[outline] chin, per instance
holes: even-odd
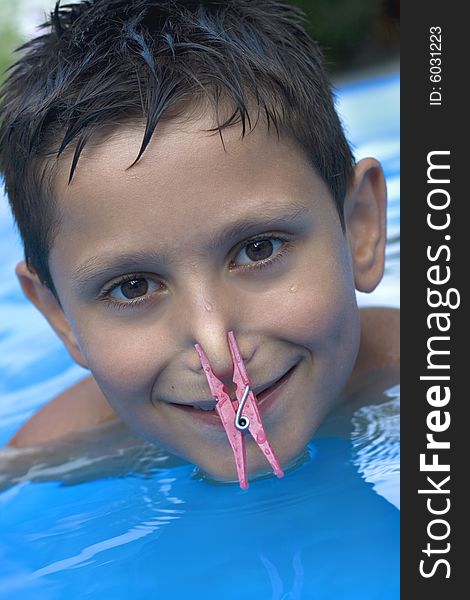
[[[203,456],[193,456],[189,460],[197,465],[209,479],[224,483],[238,483],[239,481],[234,458],[230,447],[226,449],[209,452]],[[271,466],[258,446],[250,436],[246,436],[245,440],[246,448],[246,463],[247,477],[249,482],[257,478],[268,475],[275,477]],[[293,444],[281,447],[270,439],[272,445],[280,464],[282,470],[284,470],[297,461],[297,460],[304,452],[310,438],[308,436],[301,440],[297,438]]]

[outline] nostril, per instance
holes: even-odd
[[[216,375],[217,378],[223,383],[226,390],[232,400],[236,400],[236,387],[233,382],[232,380],[233,376],[233,370],[231,370],[229,375],[224,377],[220,376],[221,375]]]
[[[236,400],[236,387],[232,381],[231,379],[230,381],[225,384],[225,386],[229,395],[232,400]]]
[[[224,371],[220,371],[220,372],[213,370],[213,374],[219,379],[224,382],[227,380],[227,382],[231,381],[233,374],[233,367],[231,367],[231,368]]]
[[[226,384],[232,381],[233,373],[233,366],[230,354],[223,356],[220,352],[213,351],[210,359],[208,355],[209,362],[213,375],[225,384]],[[203,373],[204,369],[199,363],[198,367],[194,369],[199,374]],[[204,350],[204,345],[199,346]],[[197,359],[197,353],[195,353],[196,357]]]

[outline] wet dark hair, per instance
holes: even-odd
[[[159,120],[183,115],[201,100],[211,102],[217,125],[211,130],[222,135],[223,128],[239,124],[243,135],[254,127],[260,117],[279,134],[288,135],[300,146],[331,191],[344,229],[343,202],[353,171],[353,158],[334,107],[330,86],[325,74],[320,49],[303,29],[304,13],[298,8],[272,0],[87,0],[62,6],[58,1],[48,20],[41,27],[47,31],[19,48],[22,57],[11,67],[0,96],[0,169],[14,217],[23,242],[26,263],[58,299],[47,261],[60,222],[52,191],[52,166],[64,151],[71,152],[70,183],[85,144],[107,128],[142,120],[147,124],[136,163],[150,141]],[[228,102],[228,118],[220,119],[220,110]]]

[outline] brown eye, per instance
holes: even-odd
[[[234,264],[242,266],[248,266],[251,264],[269,259],[275,254],[277,254],[285,242],[283,240],[273,237],[268,238],[262,238],[251,241],[245,244],[238,254],[234,261]]]
[[[264,240],[256,241],[249,243],[246,247],[246,255],[252,260],[256,261],[263,260],[268,258],[272,255],[273,251],[273,244],[271,240]]]
[[[130,278],[117,283],[108,291],[108,295],[114,300],[117,300],[123,302],[127,300],[130,301],[148,296],[162,287],[161,284],[148,277],[144,277],[130,276]]]
[[[145,295],[148,291],[149,286],[147,280],[143,278],[139,278],[128,281],[124,283],[119,286],[121,291],[123,295],[126,299],[133,299]]]

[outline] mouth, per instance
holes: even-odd
[[[290,379],[297,366],[297,364],[292,367],[283,375],[273,383],[266,386],[260,386],[253,391],[257,400],[257,404],[260,414],[263,416],[269,412],[276,405],[281,397],[282,390]],[[172,403],[170,405],[188,414],[209,424],[223,426],[215,408],[216,404],[215,398],[213,401],[203,402],[192,405],[187,405]],[[238,406],[237,401],[231,400],[235,411]]]

